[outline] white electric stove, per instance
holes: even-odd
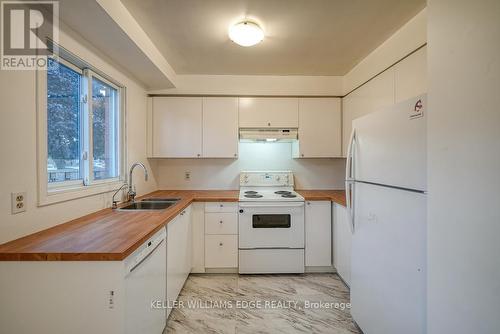
[[[304,273],[304,198],[293,190],[294,180],[292,171],[247,171],[240,173],[239,220],[239,273],[243,274],[270,273]]]

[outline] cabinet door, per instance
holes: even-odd
[[[243,97],[239,99],[239,127],[244,128],[262,128],[266,127],[275,128],[298,128],[298,98],[265,98]]]
[[[341,142],[342,138],[341,133],[342,129],[341,118],[341,103],[340,98],[300,98],[299,102],[299,148],[298,157],[337,157],[341,156]]]
[[[194,203],[191,205],[192,209],[191,215],[192,235],[192,273],[205,273],[204,252],[205,224],[204,203]]]
[[[408,57],[399,63],[395,65],[395,103],[411,98],[426,92],[427,90],[427,70],[426,47],[424,47]]]
[[[305,209],[305,266],[332,266],[332,260],[331,256],[332,252],[331,233],[332,225],[331,213],[332,213],[330,201],[307,201]]]
[[[167,225],[167,301],[171,303],[176,300],[191,269],[192,254],[191,250],[192,246],[191,213],[191,209],[189,206],[179,214],[174,220],[170,221]],[[167,308],[167,317],[170,312]]]
[[[184,209],[181,213],[183,228],[183,233],[185,245],[184,247],[185,255],[183,261],[183,274],[186,280],[191,271],[192,265],[192,255],[193,251],[192,238],[192,209],[191,205]]]
[[[203,157],[216,158],[236,158],[238,154],[238,99],[235,97],[203,97]]]
[[[154,157],[167,157],[178,158],[201,157],[202,151],[202,98],[196,97],[154,97],[152,109],[152,151]]]
[[[205,263],[207,268],[233,268],[238,267],[238,235],[205,235]]]
[[[205,234],[232,234],[234,235],[238,234],[238,215],[235,213],[205,213]]]
[[[339,204],[333,203],[333,224],[334,248],[333,252],[334,256],[334,266],[341,277],[348,285],[350,285],[351,263],[351,246],[352,234],[349,225],[347,209]]]
[[[342,154],[344,158],[347,153],[347,148],[352,130],[352,121],[365,115],[383,108],[394,104],[394,68],[390,68],[354,91],[344,98],[342,102],[343,118],[343,123]]]
[[[182,257],[183,249],[182,241],[180,237],[182,234],[181,227],[182,229],[182,220],[179,215],[167,224],[167,283],[166,281],[167,289],[167,302],[171,305],[177,298],[183,284],[183,255]],[[167,317],[171,310],[172,309],[167,308]]]

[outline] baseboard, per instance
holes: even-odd
[[[205,268],[205,273],[211,273],[215,274],[222,273],[238,273],[238,268]]]
[[[238,273],[238,268],[205,268],[204,270],[198,269],[194,269],[190,272],[193,274],[197,274],[210,273],[214,274],[223,273]],[[306,266],[305,269],[305,273],[337,273],[337,270],[332,266]]]
[[[332,266],[306,266],[305,268],[305,272],[308,273],[335,273],[338,271]]]

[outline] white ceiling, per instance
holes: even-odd
[[[406,22],[425,7],[425,0],[121,0],[178,74],[292,75],[344,75]],[[266,37],[259,45],[249,48],[240,47],[229,40],[227,30],[230,24],[238,21],[246,17],[259,22],[264,29]]]

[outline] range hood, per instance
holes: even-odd
[[[290,142],[294,141],[298,139],[298,131],[296,128],[286,129],[271,129],[263,128],[265,129],[257,128],[240,128],[239,135],[240,141],[245,142],[274,142],[278,141],[283,142]]]

